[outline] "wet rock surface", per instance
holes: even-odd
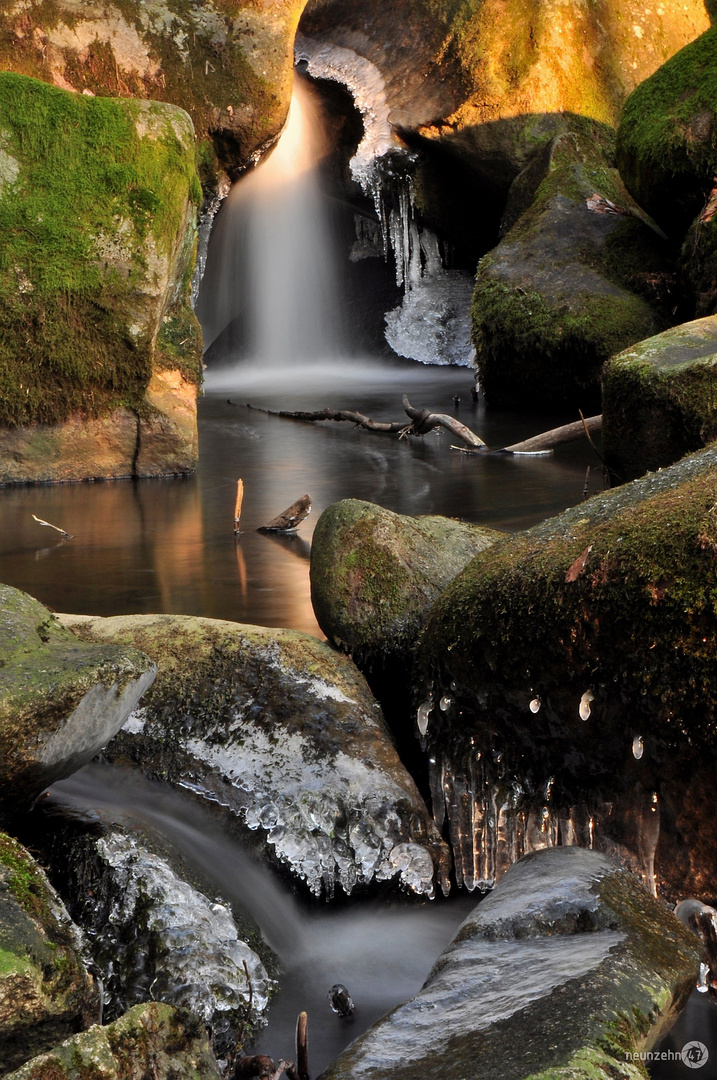
[[[476,557],[448,587],[431,610],[422,640],[427,684],[423,708],[436,822],[448,822],[459,881],[489,884],[523,852],[560,843],[599,847],[621,858],[670,899],[704,888],[708,897],[717,891],[717,864],[703,862],[696,878],[680,852],[700,843],[695,778],[714,755],[716,702],[713,698],[716,625],[713,611],[715,507],[717,500],[717,451],[709,448],[657,473],[597,496]]]
[[[138,1005],[112,1024],[105,1027],[94,1026],[89,1031],[74,1036],[52,1050],[33,1059],[9,1075],[8,1080],[82,1080],[89,1075],[95,1080],[143,1080],[150,1076],[155,1080],[220,1080],[220,1073],[211,1051],[204,1026],[191,1013],[162,1004]]]
[[[0,584],[0,810],[6,820],[26,810],[45,787],[75,771],[88,761],[115,735],[154,678],[155,668],[150,660],[129,646],[106,643],[101,647],[82,641],[62,627],[44,605],[18,590]]]
[[[629,1055],[653,1044],[677,1013],[692,988],[699,965],[699,945],[672,914],[650,896],[631,875],[597,853],[566,847],[528,855],[512,868],[492,894],[464,922],[449,947],[438,960],[419,995],[383,1019],[351,1045],[322,1076],[322,1080],[354,1080],[377,1075],[395,1080],[452,1076],[485,1080],[519,1080],[529,1077],[569,1077],[573,1080],[612,1076],[638,1079],[645,1072]]]
[[[624,351],[609,362],[603,371],[603,443],[608,464],[620,480],[631,479],[648,471],[671,465],[687,453],[700,449],[717,437],[717,413],[715,409],[715,393],[717,389],[717,317],[713,316],[680,325]]]
[[[69,1035],[88,1026],[96,1019],[99,1009],[99,995],[84,963],[82,938],[44,874],[23,847],[9,836],[0,833],[0,1075],[4,1075],[31,1057],[51,1047]]]
[[[472,306],[473,330],[480,384],[488,402],[497,407],[554,408],[556,403],[583,408],[584,413],[600,411],[600,373],[603,363],[617,351],[662,329],[668,322],[662,310],[669,299],[674,272],[666,242],[655,231],[627,193],[612,163],[612,134],[608,127],[574,119],[514,184],[504,220],[507,231],[497,247],[480,261]]]
[[[153,693],[131,717],[108,752],[109,759],[131,758],[148,774],[166,779],[223,808],[254,834],[262,850],[305,882],[313,893],[332,895],[337,885],[348,894],[357,886],[391,880],[418,894],[433,895],[436,878],[446,886],[445,851],[416,788],[393,747],[378,706],[355,665],[306,634],[183,616],[130,616],[107,619],[63,615],[63,622],[87,640],[131,643],[148,651],[160,670]]]
[[[374,504],[352,499],[335,503],[325,511],[317,523],[312,542],[311,580],[312,602],[320,627],[335,646],[349,653],[364,667],[384,662],[396,653],[405,664],[431,604],[450,581],[478,551],[484,550],[503,535],[493,530],[442,517],[409,517],[395,514]]]

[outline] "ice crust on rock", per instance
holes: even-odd
[[[114,830],[96,841],[97,854],[114,876],[114,885],[107,924],[92,935],[109,945],[113,938],[123,941],[132,926],[152,942],[153,979],[148,990],[152,999],[189,1008],[221,1035],[233,1020],[237,1027],[251,1004],[251,1021],[260,1020],[267,1006],[271,981],[260,959],[249,946],[240,939],[230,909],[222,903],[214,902],[179,877],[165,860],[146,849],[136,838]],[[121,969],[122,959],[118,957],[114,965]],[[251,993],[244,968],[245,963],[251,985]]]

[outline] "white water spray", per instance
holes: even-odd
[[[216,224],[214,269],[209,268],[197,303],[207,346],[231,324],[241,320],[240,335],[244,342],[245,364],[275,371],[333,358],[340,352],[339,303],[336,291],[336,265],[330,228],[316,167],[325,151],[321,109],[305,84],[296,77],[288,120],[278,144],[265,161],[232,188]],[[207,372],[209,387],[231,384],[226,372]]]

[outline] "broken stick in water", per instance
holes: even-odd
[[[310,1080],[308,1061],[308,1016],[306,1012],[301,1012],[298,1017],[296,1032],[296,1066],[299,1080]]]
[[[240,532],[240,521],[243,498],[244,488],[243,481],[238,478],[234,516],[234,533],[237,534]]]
[[[73,538],[73,534],[70,534],[63,529],[55,525],[37,517],[36,515],[32,514],[33,520],[42,526],[48,527],[58,531],[61,535],[67,539]]]
[[[257,530],[261,532],[289,532],[295,530],[302,521],[307,517],[311,510],[312,502],[309,495],[305,494],[279,515]]]
[[[465,425],[449,414],[435,413],[425,409],[415,409],[410,403],[405,394],[403,400],[404,410],[412,421],[402,434],[424,435],[437,427],[444,427],[468,445],[473,448],[487,450],[486,443]]]

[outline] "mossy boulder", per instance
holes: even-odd
[[[168,780],[229,811],[228,818],[243,821],[256,848],[308,885],[311,892],[332,895],[337,886],[350,894],[354,888],[392,879],[410,891],[432,896],[436,879],[447,886],[445,850],[411,777],[401,763],[368,686],[352,662],[307,634],[185,616],[125,616],[106,619],[63,615],[62,621],[84,639],[139,647],[155,660],[159,671],[156,685],[105,753],[111,761],[131,759],[148,775]]]
[[[717,734],[717,518],[717,449],[707,448],[662,471],[594,497],[519,536],[502,541],[470,562],[437,600],[426,623],[421,654],[436,820],[448,818],[459,877],[490,884],[520,852],[563,842],[618,851],[650,885],[672,899],[696,889],[717,891],[717,864],[701,866],[698,880],[679,852],[697,842],[707,820],[699,818],[694,782],[711,778]],[[692,786],[689,811],[680,793]]]
[[[618,166],[627,187],[638,201],[662,226],[670,235],[681,241],[691,223],[702,209],[714,182],[713,178],[717,168],[717,28],[709,30],[675,55],[632,93],[626,102],[618,130],[617,151]]]
[[[394,1010],[358,1039],[322,1074],[321,1080],[359,1080],[378,1075],[388,1080],[441,1080],[448,1076],[474,1080],[595,1080],[606,1076],[642,1080],[648,1076],[637,1055],[650,1048],[671,1023],[692,989],[700,958],[698,941],[628,873],[594,852],[566,847],[526,856],[511,869],[496,890],[466,919],[415,998]]]
[[[201,378],[201,336],[188,299],[196,236],[195,220],[201,191],[195,167],[193,128],[188,113],[168,104],[81,96],[20,75],[0,72],[0,152],[4,166],[0,195],[0,318],[4,327],[0,349],[0,482],[188,472],[196,466],[196,391]]]
[[[684,299],[697,317],[717,314],[717,216],[717,183],[712,188],[705,205],[696,218],[687,233],[680,256],[680,283]]]
[[[318,623],[333,645],[351,654],[361,666],[370,667],[396,658],[407,663],[430,606],[449,582],[477,552],[482,551],[501,536],[497,531],[439,516],[411,517],[396,514],[370,502],[348,499],[331,505],[319,518],[312,540],[311,563],[311,596]]]
[[[0,584],[0,816],[6,819],[24,811],[45,787],[75,771],[90,760],[120,728],[147,687],[152,683],[155,672],[152,662],[135,649],[118,644],[95,645],[80,641],[62,626],[42,604],[18,590]]]
[[[622,352],[606,365],[603,375],[603,438],[606,460],[619,480],[632,479],[648,471],[671,465],[684,455],[705,446],[717,437],[717,315],[677,326]]]
[[[179,105],[190,113],[200,143],[203,178],[210,182],[218,164],[231,170],[246,164],[255,152],[278,134],[284,121],[291,93],[294,31],[305,0],[274,0],[261,6],[244,0],[202,0],[201,4],[180,0],[160,0],[149,5],[138,0],[117,0],[111,3],[33,0],[20,6],[10,0],[0,3],[0,68],[32,76],[63,88],[88,94],[158,100]]]
[[[115,1022],[105,1027],[94,1026],[85,1032],[74,1036],[52,1050],[34,1058],[9,1075],[7,1080],[91,1080],[145,1080],[148,1076],[155,1080],[220,1080],[221,1074],[211,1049],[205,1027],[197,1018],[187,1011],[162,1004],[151,1003],[136,1006]]]
[[[560,135],[526,176],[518,179],[514,197],[507,206],[509,229],[497,247],[480,261],[472,305],[473,334],[481,386],[489,403],[500,407],[553,408],[558,404],[600,412],[600,373],[603,363],[617,351],[662,329],[667,324],[661,311],[672,273],[665,242],[626,192],[612,163],[612,135],[609,129],[590,123],[575,124],[572,131]]]
[[[82,959],[82,939],[44,874],[25,849],[11,837],[0,833],[0,1071],[2,1075],[75,1032],[89,1026],[98,1014],[100,997]]]

